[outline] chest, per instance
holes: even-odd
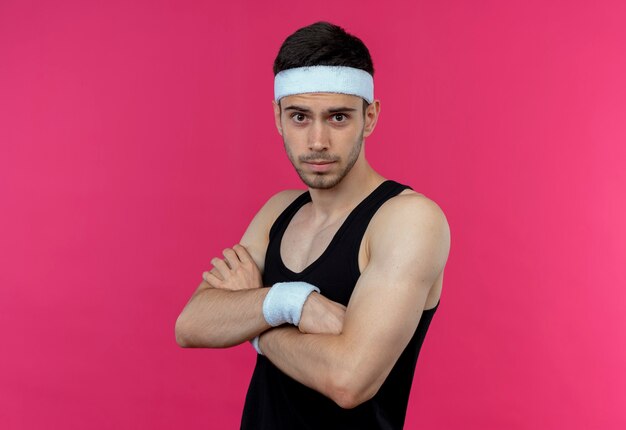
[[[285,266],[290,270],[294,272],[299,273],[318,260],[328,249],[331,245],[337,245],[333,242],[341,227],[345,228],[350,226],[344,224],[348,216],[347,214],[331,222],[327,223],[317,224],[304,214],[298,212],[293,218],[285,230],[280,245],[280,250],[281,258]],[[363,260],[359,255],[359,263]]]

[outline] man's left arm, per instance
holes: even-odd
[[[381,207],[370,223],[369,262],[357,282],[346,311],[342,334],[304,334],[294,327],[282,327],[267,331],[261,336],[259,346],[264,355],[283,372],[307,386],[322,393],[344,408],[352,408],[374,396],[385,380],[416,329],[431,287],[445,267],[450,245],[450,231],[445,215],[435,203],[424,197],[410,194],[393,199]]]

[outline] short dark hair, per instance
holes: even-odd
[[[365,71],[374,77],[374,66],[368,49],[364,43],[357,37],[348,33],[340,26],[324,21],[320,21],[299,29],[287,37],[281,46],[273,66],[274,76],[282,71],[293,68],[319,65],[342,66],[354,67]],[[368,104],[364,99],[363,109],[364,115]]]

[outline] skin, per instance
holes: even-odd
[[[302,191],[289,189],[273,196],[254,217],[239,244],[223,251],[223,257],[211,260],[213,268],[202,275],[204,279],[176,321],[176,338],[182,347],[225,347],[239,344],[260,334],[259,346],[268,359],[289,376],[329,397],[342,407],[351,409],[375,395],[413,334],[424,309],[435,307],[441,294],[444,269],[450,246],[450,230],[444,214],[435,202],[411,190],[406,190],[384,203],[371,220],[359,249],[359,265],[361,273],[347,308],[313,292],[305,302],[299,327],[270,328],[262,316],[262,304],[268,289],[262,286],[261,277],[270,228],[276,218]],[[273,103],[276,127],[283,140],[288,157],[311,194],[312,201],[298,211],[285,232],[281,246],[281,256],[286,266],[297,273],[305,268],[321,255],[349,213],[385,179],[371,168],[366,159],[363,140],[373,132],[380,112],[380,104],[377,99],[363,112],[362,99],[356,96],[325,93],[290,95],[281,100],[282,112],[277,103]],[[337,106],[341,111],[328,112]]]

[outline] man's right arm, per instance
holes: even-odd
[[[264,299],[269,289],[255,284],[250,280],[244,288],[235,290],[213,288],[206,280],[200,284],[176,321],[176,342],[183,347],[200,347],[219,348],[233,346],[253,338],[271,327],[264,319],[262,309]],[[289,190],[278,193],[269,200],[254,217],[243,236],[240,243],[245,249],[245,256],[241,258],[232,255],[233,251],[229,249],[231,263],[227,269],[234,270],[233,263],[241,264],[240,273],[249,274],[254,270],[259,271],[259,278],[263,270],[265,254],[269,240],[269,229],[277,217],[302,191]],[[225,263],[229,258],[225,252]],[[245,279],[253,279],[251,275]],[[215,264],[222,260],[216,259]]]
[[[237,345],[258,335],[271,327],[264,319],[262,309],[264,299],[269,289],[265,288],[258,288],[234,291],[212,288],[204,280],[176,321],[176,341],[182,347],[222,348]]]

